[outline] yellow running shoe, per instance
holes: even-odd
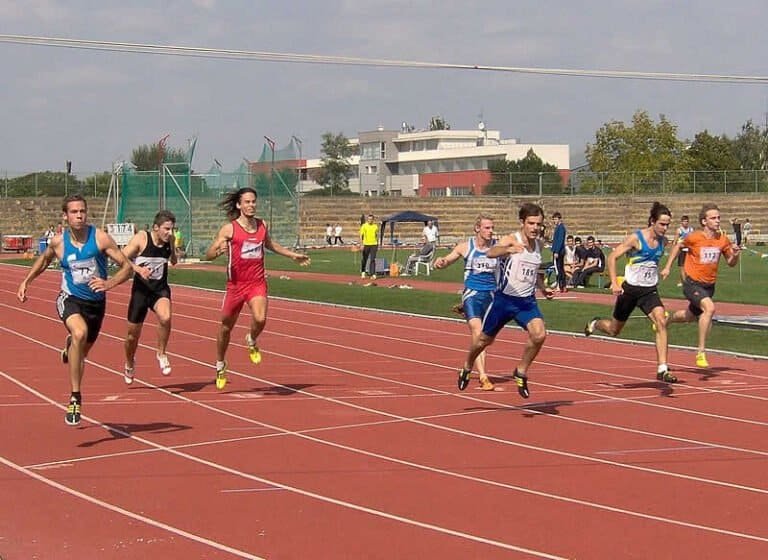
[[[227,369],[227,365],[224,361],[223,364],[220,368],[217,366],[215,383],[218,390],[223,390],[227,383],[227,375],[226,377]]]
[[[486,391],[492,391],[495,389],[494,385],[487,376],[481,376],[479,380],[479,383],[481,390]]]
[[[709,364],[707,360],[706,356],[704,352],[700,352],[696,354],[696,366],[700,368],[709,368]]]
[[[249,332],[246,336],[246,343],[248,347],[249,357],[253,364],[258,364],[262,361],[262,357],[259,349],[256,345]]]

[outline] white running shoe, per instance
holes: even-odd
[[[135,365],[130,367],[126,364],[124,368],[124,379],[125,383],[129,385],[133,383],[135,374]]]
[[[167,354],[157,354],[157,358],[159,365],[162,374],[166,376],[171,374],[172,369]]]

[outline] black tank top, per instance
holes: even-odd
[[[152,237],[150,231],[145,231],[147,238],[147,243],[145,248],[136,258],[134,263],[138,266],[145,267],[150,269],[151,273],[148,279],[143,279],[140,275],[135,275],[133,283],[134,287],[144,287],[154,292],[168,287],[167,279],[168,263],[171,255],[172,247],[170,242],[158,246],[153,243]]]

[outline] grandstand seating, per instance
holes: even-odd
[[[299,208],[299,243],[308,246],[325,246],[325,225],[339,223],[343,226],[342,236],[347,244],[357,242],[361,215],[372,213],[379,219],[393,213],[405,210],[413,210],[438,217],[441,245],[449,245],[471,234],[473,221],[478,213],[486,212],[495,218],[497,233],[506,233],[517,227],[517,211],[522,202],[531,201],[542,205],[548,217],[555,211],[561,212],[570,233],[584,236],[592,234],[606,242],[615,242],[637,227],[645,224],[651,204],[657,199],[668,205],[673,213],[673,225],[678,225],[681,214],[689,214],[694,225],[702,203],[711,201],[719,205],[726,221],[723,226],[727,233],[731,233],[729,217],[751,218],[753,226],[752,242],[768,242],[768,198],[763,194],[742,194],[710,195],[620,196],[463,197],[410,198],[400,197],[302,197]],[[31,235],[38,238],[49,224],[59,223],[61,216],[61,199],[56,197],[0,198],[0,234]],[[220,209],[209,200],[193,201],[192,254],[199,255],[212,240],[225,218]],[[419,223],[397,223],[394,238],[401,244],[415,244],[420,241],[423,225]],[[100,225],[104,213],[105,199],[89,199],[90,220]],[[296,241],[293,230],[287,227],[281,234],[281,224],[275,219],[276,238],[285,245],[293,245]],[[106,218],[107,223],[114,219],[113,212],[109,207]],[[384,242],[390,243],[390,231],[385,231]],[[293,215],[294,210],[288,208],[287,213]]]

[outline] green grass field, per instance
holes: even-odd
[[[457,292],[453,294],[414,289],[410,290],[377,286],[365,287],[357,283],[343,284],[279,278],[295,270],[323,273],[350,274],[350,281],[359,275],[359,253],[346,249],[311,250],[312,265],[307,268],[300,267],[288,259],[273,255],[267,256],[267,267],[270,272],[270,295],[280,297],[425,315],[458,318],[450,309],[459,299],[458,291],[461,284],[462,268],[459,262],[444,270],[435,270],[431,276],[419,276],[420,280],[456,283]],[[717,288],[716,301],[763,304],[767,301],[766,277],[768,272],[768,260],[746,252],[742,257],[741,270],[722,265]],[[580,336],[585,322],[594,316],[610,316],[611,306],[556,300],[540,302],[541,308],[549,329],[573,333]],[[767,332],[757,330],[745,330],[715,324],[709,339],[709,348],[754,355],[768,356]],[[225,277],[222,259],[211,265],[211,270],[171,269],[169,278],[172,283],[216,289],[223,289]],[[620,338],[649,342],[654,339],[649,323],[643,316],[629,321]],[[670,331],[670,344],[680,346],[696,346],[696,324],[673,325]],[[672,277],[663,282],[661,288],[662,298],[683,298],[680,289],[676,287],[678,270],[674,266]],[[404,263],[410,251],[401,249],[396,254],[390,249],[383,249],[378,252],[380,257]],[[31,260],[7,261],[30,265]],[[595,287],[586,290],[608,293]],[[447,254],[446,249],[438,254]]]
[[[435,271],[431,276],[419,276],[420,280],[456,283],[457,294],[435,292],[424,290],[408,290],[376,286],[366,287],[358,283],[346,285],[294,279],[280,279],[296,270],[350,275],[350,281],[359,274],[359,254],[348,250],[326,249],[311,251],[312,265],[308,268],[300,267],[288,259],[272,255],[267,256],[270,273],[270,295],[282,297],[443,317],[459,317],[450,309],[459,299],[458,291],[461,284],[462,267],[458,262],[447,269]],[[722,269],[716,300],[749,303],[761,303],[765,298],[764,274],[768,269],[768,260],[751,255],[745,257],[742,267],[743,279],[749,274],[760,282],[739,282],[738,269]],[[594,316],[610,316],[612,306],[556,300],[541,301],[540,305],[549,329],[574,333],[580,336],[586,321]],[[753,355],[768,356],[765,331],[745,330],[715,324],[708,347]],[[212,271],[171,270],[171,280],[176,283],[222,289],[225,279],[223,268],[212,265]],[[653,341],[653,333],[647,320],[642,316],[629,321],[620,338],[649,342]],[[670,345],[696,347],[697,329],[694,323],[670,327]],[[668,279],[663,285],[662,292],[664,296],[682,298],[676,276]],[[400,251],[398,259],[403,263],[409,252]],[[596,288],[587,288],[587,291],[608,293]],[[383,256],[392,250],[379,252]]]

